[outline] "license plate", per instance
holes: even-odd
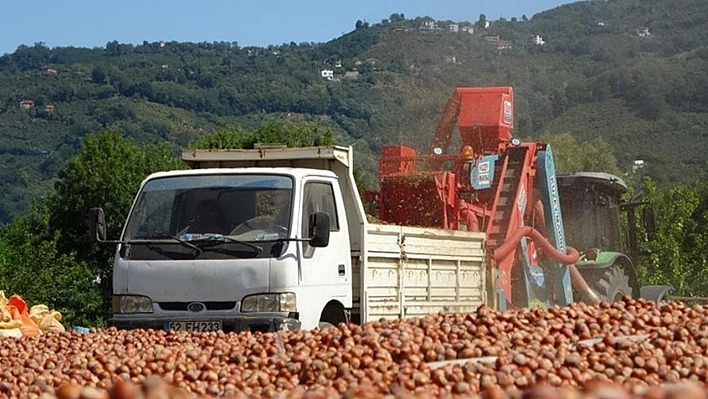
[[[174,321],[170,322],[165,322],[165,330],[188,332],[213,332],[222,330],[222,325],[221,321]]]

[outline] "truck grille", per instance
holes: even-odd
[[[166,311],[188,311],[188,305],[194,302],[160,302],[159,304],[160,308]],[[202,302],[205,306],[207,310],[228,310],[233,309],[236,305],[236,301],[231,301],[227,302]]]

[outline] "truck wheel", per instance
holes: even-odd
[[[596,282],[589,282],[592,289],[600,296],[603,301],[612,302],[620,301],[625,296],[632,296],[632,289],[629,283],[629,277],[622,266],[617,265],[613,265],[606,270]]]
[[[341,323],[347,323],[349,320],[347,313],[341,303],[333,300],[328,303],[322,313],[319,320],[318,327],[323,330],[337,326]]]
[[[336,327],[334,325],[328,322],[319,322],[318,327],[320,330],[324,330]]]

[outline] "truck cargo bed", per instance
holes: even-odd
[[[459,231],[391,225],[366,224],[363,252],[353,259],[354,288],[354,314],[360,313],[361,322],[374,321],[382,318],[389,319],[416,317],[441,311],[460,313],[471,312],[486,302],[484,234]]]

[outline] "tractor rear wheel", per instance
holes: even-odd
[[[604,271],[598,280],[594,281],[589,281],[590,286],[600,297],[603,301],[612,302],[620,301],[625,296],[632,296],[632,289],[629,283],[629,277],[622,266],[615,264]]]

